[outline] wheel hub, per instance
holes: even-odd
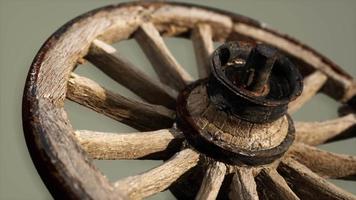
[[[270,163],[284,154],[292,143],[294,139],[294,123],[286,112],[288,103],[296,98],[302,92],[302,78],[293,63],[286,57],[270,46],[261,44],[255,45],[243,42],[229,42],[216,49],[212,57],[212,73],[209,78],[195,82],[182,91],[178,100],[178,112],[179,124],[192,146],[209,156],[229,164],[237,164],[260,165]]]

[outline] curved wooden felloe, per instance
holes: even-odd
[[[249,18],[215,9],[186,4],[158,2],[135,2],[101,8],[87,13],[67,23],[53,34],[42,47],[33,61],[26,83],[23,99],[23,124],[27,145],[34,163],[42,179],[54,197],[61,199],[139,199],[150,196],[168,188],[174,183],[179,184],[180,179],[199,163],[206,164],[207,159],[201,159],[200,153],[190,148],[181,132],[175,127],[176,115],[174,110],[177,93],[192,81],[191,77],[175,59],[164,43],[162,36],[190,38],[196,54],[200,78],[206,77],[209,73],[207,58],[212,51],[214,41],[245,40],[256,43],[262,41],[280,49],[300,64],[300,70],[306,77],[306,88],[300,98],[290,106],[290,111],[295,111],[318,92],[323,92],[335,99],[353,106],[352,101],[356,98],[355,81],[335,64],[309,47],[285,35],[279,33]],[[210,161],[201,185],[192,185],[192,196],[197,195],[195,199],[213,199],[226,190],[231,198],[254,199],[265,196],[259,188],[260,179],[264,181],[265,187],[274,189],[274,195],[289,199],[296,199],[310,196],[310,192],[299,189],[306,184],[325,198],[350,199],[354,197],[320,178],[317,174],[325,177],[338,178],[354,174],[354,158],[325,153],[312,147],[308,147],[315,155],[328,157],[328,159],[341,161],[346,164],[321,167],[325,162],[311,162],[304,148],[295,147],[287,155],[271,165],[254,167],[242,166],[233,166],[217,161]],[[63,108],[66,97],[71,100],[146,133],[120,134],[87,131],[74,131]],[[90,159],[161,159],[166,160],[163,164],[140,175],[125,178],[114,183],[109,182],[93,165]],[[296,123],[297,140],[306,144],[315,145],[334,140],[345,131],[355,129],[355,117],[352,113],[337,120],[317,123]],[[73,69],[81,63],[86,58],[113,79],[141,97],[145,102],[133,100],[107,90],[90,79],[72,73]],[[135,38],[152,64],[161,81],[154,80],[139,70],[129,61],[116,53],[111,44],[130,38]],[[342,173],[332,172],[337,167],[343,167]],[[302,164],[290,158],[291,156],[301,162],[307,156],[307,160]],[[317,137],[311,135],[309,130],[316,130]],[[339,125],[330,129],[335,122]],[[276,171],[279,161],[282,163]],[[201,166],[195,170],[204,170]]]

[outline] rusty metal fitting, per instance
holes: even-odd
[[[256,123],[261,123],[272,122],[286,114],[288,103],[301,94],[302,90],[302,77],[294,64],[285,56],[274,48],[264,44],[257,44],[255,47],[252,43],[238,42],[228,42],[215,50],[212,56],[212,72],[207,87],[210,100],[220,109],[230,113],[241,119]]]

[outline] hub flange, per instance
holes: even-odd
[[[288,103],[299,95],[302,89],[302,78],[294,65],[283,55],[273,48],[262,44],[255,45],[243,42],[230,42],[221,46],[212,55],[212,73],[209,78],[195,82],[180,93],[178,100],[178,124],[185,134],[189,141],[196,149],[217,160],[232,164],[260,165],[270,163],[283,155],[294,140],[294,123],[286,112]]]

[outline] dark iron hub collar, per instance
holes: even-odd
[[[245,42],[230,42],[221,46],[213,52],[212,59],[211,74],[207,87],[210,100],[220,108],[240,118],[251,122],[260,123],[270,122],[275,120],[286,114],[288,103],[301,94],[302,90],[302,77],[294,64],[285,56],[272,47],[262,44],[253,45]]]
[[[189,142],[200,151],[216,159],[227,163],[255,165],[267,164],[282,156],[293,142],[295,130],[291,118],[286,114],[288,103],[302,93],[302,77],[292,62],[285,56],[272,47],[262,44],[254,44],[243,42],[229,42],[216,49],[212,55],[211,68],[212,72],[209,78],[195,82],[180,93],[178,100],[178,124],[185,134]],[[282,117],[286,119],[283,125],[289,127],[274,132],[275,135],[271,135],[271,139],[282,138],[278,143],[251,149],[248,143],[243,144],[238,138],[248,141],[250,136],[254,134],[253,127],[266,127],[271,130],[275,130],[276,124]],[[206,117],[207,112],[199,112],[194,102],[189,102],[192,95],[197,95],[196,88],[204,86],[206,92],[201,92],[202,98],[206,97],[208,105],[212,104],[215,110],[210,109],[208,115],[215,115],[221,118]],[[250,131],[243,132],[233,131],[242,129],[241,124],[252,127]],[[262,140],[250,138],[252,142],[263,144]],[[232,127],[231,134],[226,128],[225,123]]]

